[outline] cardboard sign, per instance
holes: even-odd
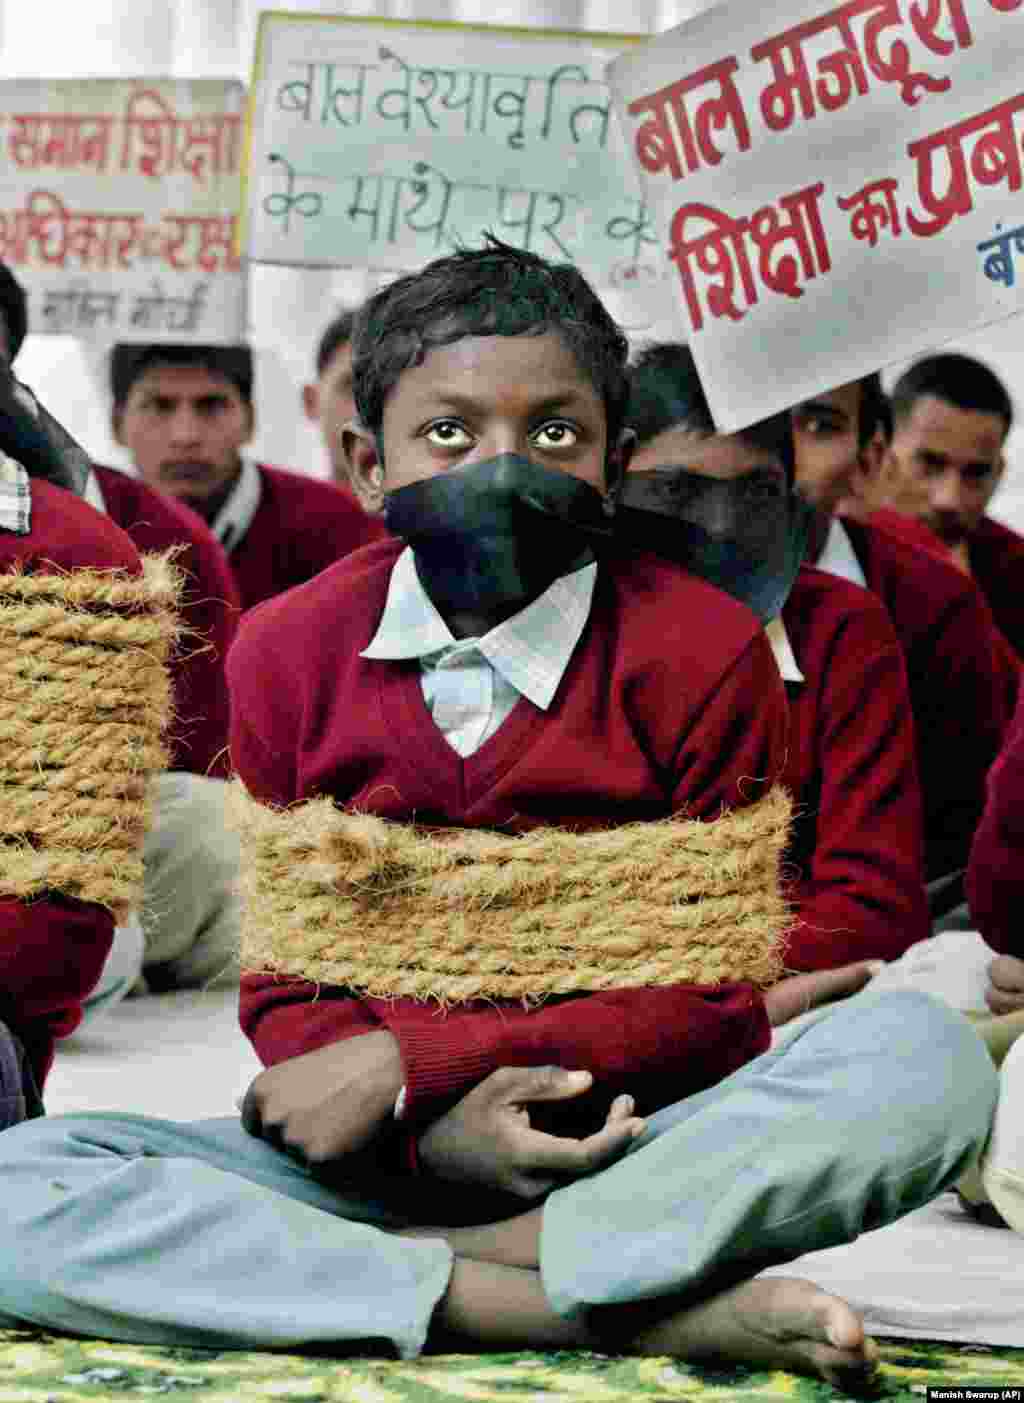
[[[774,0],[766,6],[730,0],[615,60],[608,73],[630,151],[645,184],[662,262],[671,267],[680,336],[690,341],[716,422],[723,431],[735,430],[798,401],[1024,309],[1017,258],[1024,258],[1024,0],[853,0],[831,6],[819,0]]]
[[[0,81],[0,256],[28,290],[30,330],[103,340],[235,342],[245,336],[245,283],[236,249],[244,88],[234,81],[134,80]]]
[[[636,41],[638,36],[494,28],[472,25],[267,13],[261,16],[251,94],[247,171],[247,251],[255,262],[405,270],[419,267],[463,244],[478,246],[483,230],[556,261],[574,261],[599,287],[632,290],[665,275],[652,256],[657,251],[639,186],[610,110],[604,68],[611,57]]]

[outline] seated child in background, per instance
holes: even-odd
[[[136,473],[151,487],[187,504],[206,521],[227,552],[244,610],[301,583],[379,535],[380,527],[368,518],[348,492],[309,476],[257,463],[243,452],[255,429],[253,356],[249,346],[155,345],[120,344],[113,349],[110,362],[113,435],[131,453]]]
[[[788,860],[798,879],[793,890],[798,922],[788,939],[785,964],[793,970],[817,970],[865,959],[892,959],[929,933],[922,868],[921,808],[903,657],[883,607],[864,590],[802,564],[810,511],[793,489],[793,448],[787,414],[729,436],[716,434],[690,351],[683,345],[659,345],[643,350],[630,371],[631,396],[626,420],[639,437],[622,493],[618,521],[621,537],[639,549],[654,550],[747,602],[767,626],[789,695],[791,723],[783,780],[797,801]]]
[[[924,818],[926,877],[930,883],[944,879],[945,901],[954,905],[963,883],[952,889],[947,876],[965,870],[971,843],[984,803],[985,777],[1000,748],[1018,685],[1018,665],[1008,665],[990,612],[980,591],[953,563],[900,538],[873,516],[841,517],[835,513],[846,493],[863,491],[879,477],[891,427],[887,403],[877,374],[816,395],[791,410],[798,490],[816,508],[807,562],[868,589],[883,602],[904,652],[914,724]]]
[[[436,1007],[408,997],[375,997],[317,979],[320,932],[299,927],[292,953],[309,962],[309,979],[253,969],[242,985],[241,1021],[269,1066],[249,1088],[243,1120],[177,1125],[134,1116],[70,1117],[18,1127],[0,1138],[12,1252],[0,1251],[0,1309],[12,1318],[124,1339],[260,1348],[384,1341],[406,1356],[425,1348],[591,1347],[721,1358],[799,1369],[851,1384],[870,1372],[875,1352],[851,1308],[798,1280],[751,1280],[763,1266],[858,1235],[927,1201],[955,1176],[988,1127],[995,1073],[970,1027],[931,999],[904,993],[829,1006],[766,1054],[770,1023],[791,1013],[800,978],[760,994],[748,984],[578,991],[534,1006],[495,998]],[[363,434],[349,433],[352,465],[383,504],[394,535],[246,616],[230,659],[233,761],[252,796],[273,808],[325,795],[344,807],[400,821],[518,833],[542,823],[581,831],[684,813],[712,820],[759,797],[784,765],[786,714],[781,678],[758,618],[741,604],[657,557],[621,553],[608,536],[609,506],[628,454],[624,339],[579,273],[493,242],[399,279],[369,301],[356,336],[355,386]],[[73,1191],[74,1214],[55,1212],[55,1181]],[[568,1107],[589,1099],[589,1125],[581,1136]],[[486,947],[466,952],[486,967]]]

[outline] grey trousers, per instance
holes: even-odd
[[[384,1340],[405,1357],[419,1352],[450,1276],[452,1253],[441,1239],[409,1240],[383,1233],[375,1225],[439,1221],[443,1206],[429,1184],[378,1182],[342,1195],[317,1181],[303,1166],[245,1133],[235,1119],[184,1124],[118,1114],[69,1115],[29,1122],[0,1134],[4,1228],[0,1236],[0,1323],[21,1322],[126,1341],[239,1348],[283,1348]],[[570,1316],[593,1306],[673,1295],[695,1300],[807,1251],[844,1243],[925,1203],[949,1185],[986,1140],[995,1099],[996,1076],[986,1050],[965,1018],[926,995],[900,990],[818,1010],[765,1054],[715,1087],[653,1115],[646,1134],[615,1164],[552,1194],[544,1205],[540,1265],[543,1286],[555,1310]],[[453,1209],[466,1195],[451,1189]]]
[[[170,770],[154,777],[151,783],[152,821],[143,846],[144,880],[142,910],[115,929],[113,945],[98,982],[83,1005],[83,1021],[87,1026],[115,1007],[144,976],[151,991],[238,984],[241,910],[238,882],[240,853],[238,837],[225,820],[226,781]]]

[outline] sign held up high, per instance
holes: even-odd
[[[629,149],[646,189],[660,260],[671,267],[680,335],[690,342],[717,425],[731,432],[801,400],[1024,309],[1017,258],[1024,259],[1024,0],[775,0],[766,7],[730,0],[615,60],[608,75]]]

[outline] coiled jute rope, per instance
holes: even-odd
[[[178,575],[169,556],[146,557],[141,577],[110,571],[80,570],[64,574],[0,573],[0,895],[28,899],[50,891],[105,905],[121,920],[139,901],[142,879],[142,841],[148,822],[147,783],[167,763],[162,737],[170,718],[171,694],[166,658],[177,635]]]
[[[517,836],[467,829],[432,830],[340,810],[328,799],[314,799],[283,811],[260,805],[236,781],[232,796],[232,817],[242,836],[243,967],[352,988],[376,996],[410,996],[448,1003],[483,998],[538,1000],[550,995],[654,985],[748,980],[767,987],[781,976],[783,938],[791,922],[780,879],[780,860],[787,836],[792,801],[777,787],[759,802],[710,822],[673,818],[578,834],[547,826]]]

